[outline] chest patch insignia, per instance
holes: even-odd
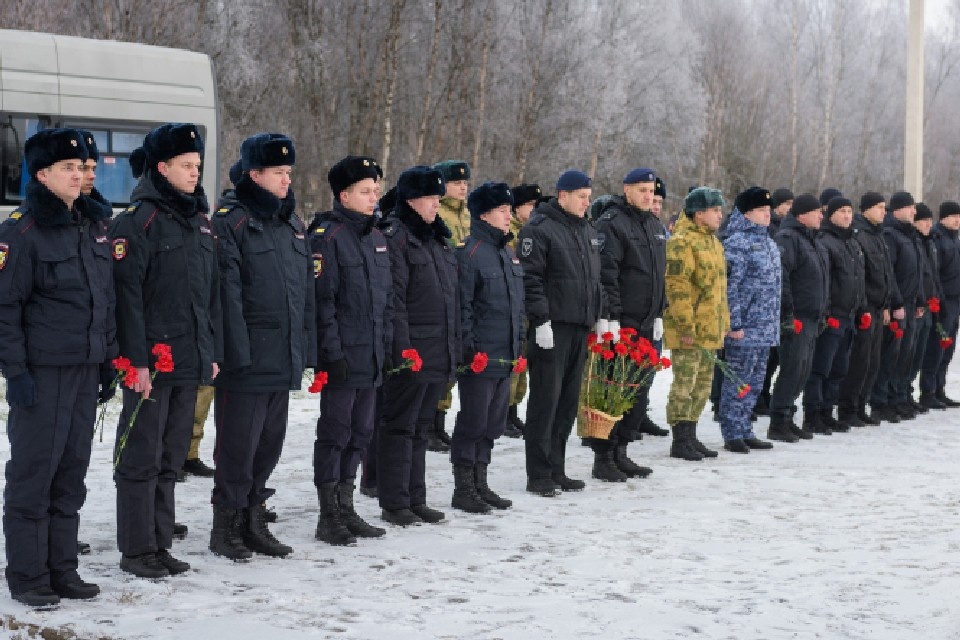
[[[105,244],[109,241],[108,240],[107,236],[96,236],[94,241],[98,244]]]
[[[388,250],[387,246],[376,246],[375,248],[375,252],[378,253],[386,253]]]
[[[199,229],[200,233],[202,233],[208,235],[212,235],[212,231],[209,227],[205,226],[200,226]]]
[[[303,240],[305,239],[305,235],[303,233],[295,232],[295,238],[299,240]]]
[[[319,278],[322,273],[323,263],[323,258],[322,254],[318,253],[313,253],[313,259],[314,277]]]
[[[0,271],[2,271],[7,263],[7,259],[9,252],[9,248],[8,244],[0,243]]]
[[[127,256],[128,240],[125,238],[115,238],[112,244],[113,256],[116,261],[121,261]]]
[[[533,239],[528,237],[523,239],[520,246],[520,252],[521,256],[525,257],[529,257],[531,255],[533,248]]]
[[[520,265],[520,261],[519,258],[514,257],[513,259],[512,257],[512,263],[515,265]]]

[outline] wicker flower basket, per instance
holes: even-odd
[[[581,406],[578,413],[577,430],[578,436],[583,438],[608,439],[614,426],[623,416],[612,416],[602,411],[585,406]]]

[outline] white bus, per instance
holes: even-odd
[[[202,183],[209,199],[214,203],[219,195],[217,182],[219,173],[219,113],[213,64],[206,54],[154,46],[62,36],[52,34],[0,29],[0,219],[4,218],[21,202],[28,177],[23,162],[24,141],[38,130],[53,127],[74,127],[88,130],[95,136],[100,154],[96,182],[97,189],[118,208],[127,205],[135,182],[128,163],[129,154],[140,145],[146,132],[165,122],[196,123],[204,136],[205,151]]]

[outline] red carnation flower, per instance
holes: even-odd
[[[314,380],[308,388],[308,392],[313,393],[319,393],[328,381],[328,373],[324,371],[315,372]]]
[[[587,344],[589,345],[593,345],[597,343],[598,341],[598,337],[596,333],[592,332],[588,334],[587,339]]]
[[[603,350],[601,354],[602,358],[605,360],[611,360],[615,357],[614,351],[610,350]]]
[[[751,388],[749,384],[742,384],[738,389],[737,395],[738,399],[742,399],[750,392]]]
[[[473,373],[478,374],[485,370],[488,363],[488,357],[486,353],[480,352],[475,353],[475,354],[472,362],[470,368]]]
[[[139,375],[136,368],[131,366],[126,369],[124,377],[123,384],[129,388],[131,388],[136,385],[139,380]]]
[[[629,347],[623,341],[615,345],[614,350],[616,354],[622,356],[627,355],[629,351]]]
[[[603,346],[599,343],[595,343],[589,346],[589,348],[592,353],[600,354],[603,350]]]
[[[889,327],[891,331],[896,332],[900,330],[900,327],[898,322],[897,321],[894,321],[890,322]]]
[[[946,350],[947,349],[953,344],[954,340],[949,337],[945,337],[947,338],[942,338],[940,341],[940,345],[942,349]]]
[[[840,329],[840,323],[838,319],[833,317],[828,317],[826,322],[828,327],[832,329]]]
[[[904,335],[904,330],[900,329],[898,329],[894,332],[895,338],[896,339],[902,339]]]
[[[872,317],[869,313],[864,313],[860,316],[858,328],[861,330],[866,330],[870,328],[872,324]]]
[[[934,313],[938,313],[940,310],[940,299],[936,297],[932,297],[927,300],[927,305],[930,312]]]
[[[669,368],[671,365],[671,360],[667,357],[664,357],[660,358],[660,364],[662,368]]]
[[[122,357],[113,358],[112,363],[113,367],[119,372],[124,372],[132,366],[131,362],[128,358],[120,356]]]
[[[521,356],[517,360],[512,370],[515,373],[520,374],[526,371],[527,365],[527,360]]]
[[[609,332],[604,332],[601,337],[604,342],[609,342],[613,340],[614,339],[614,335],[613,333],[608,331]]]
[[[798,319],[793,319],[793,329],[795,334],[800,334],[803,329],[803,325],[802,321]]]

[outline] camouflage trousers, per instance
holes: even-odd
[[[714,364],[705,352],[697,347],[692,349],[672,349],[671,354],[673,378],[666,409],[667,422],[672,425],[682,421],[697,422],[710,395],[713,377]]]
[[[725,441],[741,439],[755,438],[750,419],[763,385],[770,348],[765,346],[728,346],[724,350],[726,364],[746,383],[750,386],[750,390],[744,397],[738,397],[739,391],[736,383],[728,378],[722,380],[721,400],[719,406],[721,432]]]
[[[214,387],[201,385],[198,389],[193,425],[193,430],[187,458],[189,460],[198,459],[200,444],[204,434],[204,426],[208,416],[210,407],[214,398]]]
[[[456,385],[456,381],[446,383],[445,393],[438,404],[438,411],[442,412],[446,412],[450,410],[452,406],[452,391]]]
[[[511,406],[519,404],[523,399],[527,390],[527,374],[525,370],[524,372],[519,374],[515,373],[511,373],[510,386],[510,399],[509,403]]]

